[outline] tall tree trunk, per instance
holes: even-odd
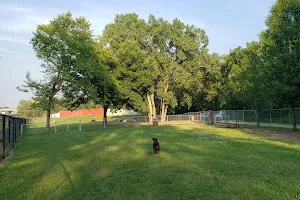
[[[152,116],[153,114],[154,119],[156,119],[156,110],[154,98],[154,93],[152,93],[151,96],[152,111]]]
[[[162,100],[161,105],[161,121],[165,121],[165,112],[164,114],[165,110],[165,104]]]
[[[168,105],[164,102],[164,98],[162,98],[161,103],[161,121],[165,121],[166,120],[166,116],[167,110]],[[167,94],[169,85],[168,82],[168,77],[165,77],[164,82],[165,82],[164,95],[165,97]]]
[[[152,111],[153,108],[151,99],[151,95],[149,94],[147,94],[148,107],[148,111],[149,123],[150,125],[153,121],[153,109]]]
[[[291,112],[292,116],[292,120],[293,130],[295,131],[297,129],[296,122],[295,105],[295,103],[293,100],[292,105],[292,111],[291,109],[292,113]]]
[[[161,109],[163,104],[163,100],[161,98],[160,103],[160,117],[162,114],[162,109]]]
[[[51,109],[49,109],[51,108],[47,109],[46,114],[46,127],[47,131],[50,131],[50,121]]]
[[[161,121],[166,121],[166,117],[168,106],[167,104],[163,103],[162,108]]]
[[[256,116],[257,114],[257,126],[259,129],[260,125],[260,108],[258,108],[256,112],[257,112]]]
[[[104,106],[104,113],[103,122],[106,126],[107,124],[107,116],[108,106]]]

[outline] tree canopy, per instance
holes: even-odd
[[[87,64],[93,65],[91,57],[93,57],[93,40],[89,22],[85,18],[81,17],[74,19],[73,20],[72,15],[69,11],[68,13],[60,15],[48,24],[38,25],[37,29],[31,41],[32,45],[37,57],[42,61],[42,66],[44,76],[44,80],[33,80],[28,71],[24,84],[20,87],[17,88],[24,92],[31,91],[33,94],[36,101],[36,105],[47,112],[47,118],[46,127],[50,129],[50,113],[55,101],[56,96],[64,89],[67,88],[70,90],[70,83],[74,83],[75,78],[81,77]]]
[[[191,90],[200,92],[204,90],[203,83],[207,78],[203,75],[208,72],[208,68],[215,67],[204,60],[208,57],[208,39],[205,31],[192,25],[186,25],[178,19],[174,19],[172,23],[160,18],[156,18],[150,14],[148,22],[140,18],[135,14],[116,15],[114,23],[107,25],[103,34],[99,37],[98,48],[98,52],[100,59],[104,54],[109,55],[110,69],[115,80],[118,82],[121,100],[126,106],[142,112],[147,113],[151,121],[152,117],[156,118],[156,113],[159,109],[162,121],[166,116],[168,107],[175,108],[179,103],[191,106],[192,102],[192,97]]]
[[[295,111],[295,106],[299,103],[300,97],[300,42],[299,38],[300,34],[300,2],[297,0],[278,0],[272,8],[266,22],[268,29],[261,34],[261,40],[263,44],[264,56],[264,61],[270,66],[268,71],[270,79],[272,79],[271,84],[273,93],[278,101],[284,100],[286,102],[292,107],[293,117],[293,127],[296,128]]]

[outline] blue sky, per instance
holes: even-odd
[[[258,39],[258,34],[266,28],[264,23],[270,8],[275,2],[275,0],[189,0],[182,1],[170,0],[163,1],[155,0],[126,0],[128,1],[116,0],[105,1],[99,0],[51,0],[46,1],[36,0],[0,0],[0,58],[0,99],[0,106],[16,107],[20,99],[30,99],[31,94],[25,94],[16,90],[16,86],[21,84],[27,70],[31,72],[32,76],[37,79],[42,78],[40,71],[40,61],[36,59],[35,55],[29,42],[38,24],[45,24],[55,17],[59,14],[71,11],[74,16],[85,16],[91,23],[95,35],[101,34],[106,24],[113,22],[115,14],[134,12],[138,14],[141,18],[147,19],[150,14],[154,14],[157,17],[162,17],[170,21],[176,17],[180,19],[185,23],[192,24],[205,30],[209,38],[210,43],[209,46],[210,52],[216,52],[220,54],[226,54],[232,49],[238,46],[245,46],[247,42],[253,41]]]

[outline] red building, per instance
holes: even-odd
[[[69,117],[86,116],[104,116],[104,109],[102,108],[94,108],[92,109],[75,110],[73,111],[60,111],[59,113],[59,117]]]

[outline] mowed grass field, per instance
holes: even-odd
[[[15,155],[5,166],[0,168],[0,199],[105,199],[230,199],[300,199],[300,143],[258,137],[243,130],[217,128],[203,125],[151,126],[131,125],[127,127],[119,125],[110,125],[106,129],[60,134],[30,134],[30,132],[21,138],[15,151]],[[156,155],[152,152],[152,137],[158,137],[161,147],[161,153]]]

